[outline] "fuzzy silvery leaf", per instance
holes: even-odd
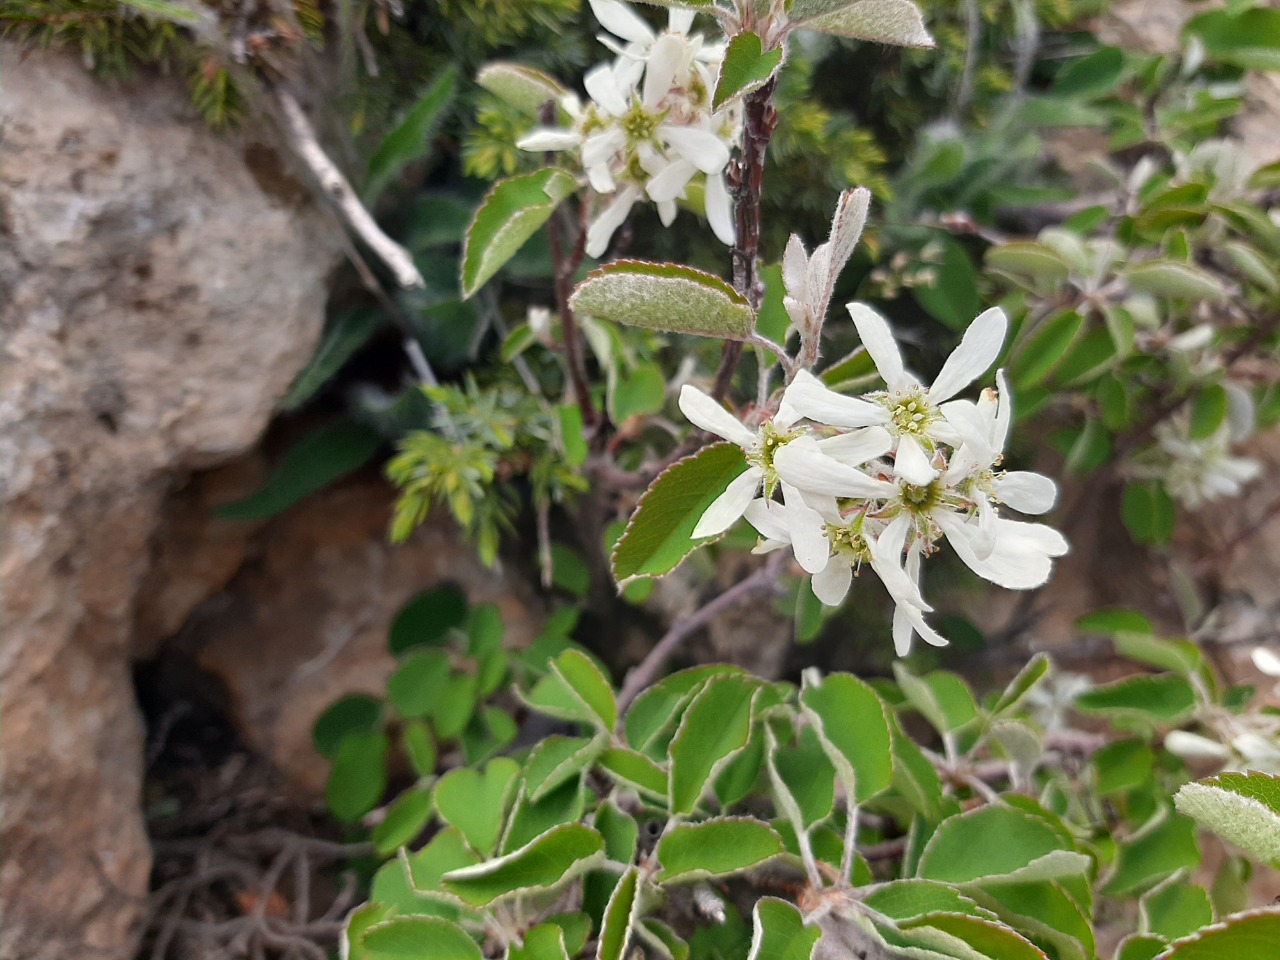
[[[1226,773],[1182,786],[1174,798],[1177,809],[1255,858],[1272,865],[1280,865],[1280,777],[1257,772],[1243,773]]]
[[[888,44],[915,47],[933,47],[935,43],[925,26],[920,10],[909,0],[857,0],[831,10],[831,4],[818,2],[794,5],[791,14],[793,20],[799,28],[840,36]],[[806,9],[827,11],[804,18]]]
[[[524,65],[504,62],[496,62],[487,65],[478,72],[476,79],[478,84],[504,101],[527,115],[537,116],[546,101],[557,101],[566,92],[564,87],[552,77],[541,71]]]
[[[621,260],[594,271],[576,288],[570,302],[574,311],[599,319],[666,332],[692,334],[734,340],[747,340],[754,330],[754,314],[745,298],[721,278],[692,268],[673,264]]]

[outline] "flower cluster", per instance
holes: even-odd
[[[742,126],[735,104],[712,110],[712,95],[724,53],[724,44],[706,44],[700,35],[689,35],[694,12],[672,8],[667,31],[657,34],[620,0],[590,0],[594,14],[608,32],[598,37],[617,57],[588,71],[583,81],[589,100],[585,105],[572,93],[563,97],[559,106],[573,120],[571,129],[540,128],[518,142],[519,148],[532,151],[576,150],[588,183],[598,196],[611,196],[589,225],[585,248],[588,256],[602,256],[613,234],[643,195],[655,202],[663,225],[670,225],[694,177],[704,175],[704,211],[714,232],[726,245],[734,241],[732,206],[724,177],[731,149],[738,144]]]
[[[1008,320],[998,308],[983,313],[970,326],[930,387],[907,372],[887,321],[865,305],[853,302],[847,308],[887,388],[856,398],[833,392],[807,371],[799,371],[783,393],[777,412],[753,430],[738,421],[714,400],[689,384],[681,390],[680,408],[693,424],[742,446],[749,466],[708,508],[694,531],[695,538],[720,534],[742,516],[762,535],[759,552],[790,546],[799,565],[812,576],[813,593],[827,606],[842,603],[855,571],[866,563],[881,578],[896,604],[892,633],[898,655],[907,653],[914,633],[935,646],[947,643],[924,619],[931,609],[920,593],[921,562],[945,539],[965,564],[985,579],[1010,589],[1033,589],[1048,580],[1053,559],[1067,552],[1066,539],[1048,526],[1002,517],[1000,503],[1024,514],[1042,514],[1054,505],[1057,490],[1052,480],[1035,473],[999,470],[1012,418],[1004,372],[997,373],[998,390],[986,389],[976,401],[952,398],[989,368],[1001,351]]]

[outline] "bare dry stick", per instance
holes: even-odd
[[[400,286],[408,288],[426,286],[408,251],[385,234],[362,203],[346,179],[322,148],[308,118],[295,97],[286,91],[277,89],[275,95],[285,118],[295,152],[316,178],[324,192],[332,201],[349,227],[390,269]]]
[[[779,551],[760,569],[728,589],[693,613],[675,623],[636,667],[629,672],[618,697],[618,709],[623,711],[644,688],[654,681],[665,662],[681,643],[731,606],[753,594],[773,590],[787,561],[788,552]]]

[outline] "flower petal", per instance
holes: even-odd
[[[693,164],[700,170],[708,175],[719,174],[724,170],[730,159],[729,149],[721,139],[709,131],[693,127],[684,127],[671,124],[661,124],[658,129],[658,133],[676,153]]]
[[[763,478],[763,470],[757,467],[749,467],[745,471],[729,483],[728,487],[705,511],[691,534],[693,540],[717,535],[725,531],[742,516],[758,492]]]
[[[675,8],[669,8],[668,17],[668,30],[681,34],[687,34],[694,23],[695,11],[691,10]]]
[[[576,148],[583,142],[580,134],[571,130],[563,130],[548,128],[539,128],[517,141],[517,148],[528,151],[558,151]]]
[[[1003,311],[998,308],[992,308],[979,315],[968,327],[960,343],[948,358],[927,394],[928,399],[935,404],[947,400],[986,371],[999,355],[1007,332],[1007,320]]]
[[[731,246],[736,240],[736,231],[733,214],[732,201],[722,175],[714,174],[706,176],[704,192],[704,209],[709,225],[718,239],[723,243]]]
[[[893,439],[887,430],[877,426],[872,426],[853,430],[847,433],[819,440],[818,445],[822,452],[845,464],[856,467],[869,461],[884,455],[892,449]]]
[[[1280,655],[1266,647],[1258,646],[1251,651],[1251,658],[1255,666],[1260,672],[1273,677],[1280,677]]]
[[[756,498],[749,504],[744,513],[745,518],[760,535],[772,541],[781,541],[785,543],[789,541],[789,528],[785,520],[786,507],[776,501]]]
[[[905,373],[900,351],[887,321],[868,306],[859,302],[852,302],[846,305],[864,346],[872,358],[882,378],[891,392],[899,392],[916,385],[916,381]]]
[[[689,42],[680,34],[665,32],[656,41],[650,51],[645,70],[642,104],[647,108],[655,111],[675,85],[680,74],[690,58]]]
[[[895,476],[915,486],[927,486],[938,476],[938,472],[932,465],[929,457],[919,442],[911,435],[903,434],[899,438],[893,469]]]
[[[669,227],[676,217],[678,212],[678,206],[674,200],[669,200],[656,203],[660,221],[664,227]]]
[[[923,599],[916,584],[908,577],[902,566],[902,553],[906,535],[910,525],[909,517],[904,513],[890,522],[879,537],[865,536],[871,556],[871,565],[896,603],[912,606],[925,611],[933,609]]]
[[[612,235],[626,219],[638,196],[639,190],[633,185],[628,185],[616,194],[615,198],[596,218],[589,227],[584,251],[593,258],[598,258],[605,253]]]
[[[992,436],[992,445],[997,453],[1002,452],[1006,446],[1009,432],[1012,422],[1012,394],[1008,384],[1005,371],[1002,367],[996,372],[997,394],[997,399]]]
[[[589,0],[592,10],[601,25],[615,35],[630,42],[645,45],[654,42],[654,33],[645,21],[625,4],[616,0]]]
[[[825,523],[821,515],[806,503],[798,490],[783,480],[781,486],[786,509],[786,519],[794,554],[799,565],[809,573],[816,573],[826,566],[831,556],[830,544],[825,533]]]
[[[1036,515],[1042,514],[1053,508],[1057,498],[1057,486],[1053,480],[1037,473],[1024,471],[1011,471],[996,479],[993,485],[997,499],[1023,514]]]
[[[784,400],[803,416],[815,421],[833,426],[850,428],[869,426],[888,423],[889,413],[882,405],[843,395],[829,389],[816,377],[807,371],[800,370],[784,393]]]
[[[612,64],[604,63],[590,70],[583,77],[584,88],[588,94],[605,112],[614,117],[621,117],[629,111],[627,92],[617,80]]]
[[[801,436],[780,447],[774,455],[774,466],[780,478],[805,491],[839,497],[878,499],[890,497],[896,493],[896,485],[875,479],[823,453],[817,442],[811,436]]]
[[[758,440],[757,433],[747,428],[727,411],[720,403],[699,389],[686,383],[682,388],[678,401],[678,406],[689,421],[702,429],[738,444],[745,448],[754,446]]]
[[[683,159],[676,159],[668,164],[662,171],[648,181],[646,189],[651,199],[657,202],[672,201],[683,196],[686,185],[697,171],[693,164]]]
[[[844,601],[852,581],[852,568],[844,558],[836,556],[831,558],[824,568],[812,576],[811,587],[816,597],[825,605],[834,607],[839,605]]]
[[[1066,552],[1066,542],[1057,531],[1040,524],[1021,523],[997,517],[995,545],[989,556],[981,558],[975,549],[975,540],[978,536],[976,525],[967,522],[959,515],[945,511],[938,511],[932,516],[962,561],[981,577],[1009,589],[1032,589],[1045,583],[1052,570],[1052,558]]]

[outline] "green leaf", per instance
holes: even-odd
[[[1280,11],[1260,7],[1232,15],[1230,11],[1217,11],[1204,14],[1189,21],[1184,28],[1184,34],[1199,38],[1210,58],[1252,70],[1280,70]]]
[[[801,731],[796,746],[773,747],[769,752],[775,791],[779,793],[780,805],[794,821],[798,819],[797,829],[808,829],[828,818],[834,809],[836,768],[827,757],[825,749],[813,727],[807,727]],[[772,747],[772,730],[768,736]]]
[[[1141,717],[1156,722],[1175,723],[1186,717],[1196,708],[1196,697],[1193,689],[1185,679],[1171,675],[1130,677],[1088,690],[1077,698],[1075,705],[1080,712],[1100,715]]]
[[[682,670],[668,676],[638,695],[629,708],[624,723],[627,742],[639,751],[650,751],[664,732],[673,731],[694,692],[706,681],[715,676],[729,675],[746,676],[745,670],[723,664],[711,664]],[[666,759],[664,750],[662,760]]]
[[[1195,391],[1191,398],[1191,410],[1190,435],[1193,440],[1205,439],[1213,435],[1225,420],[1228,410],[1228,399],[1224,387],[1219,383],[1211,383]]]
[[[911,705],[918,711],[941,733],[945,735],[959,730],[978,719],[977,708],[972,693],[964,681],[954,674],[938,671],[918,678],[895,660],[893,667],[895,678]]]
[[[813,3],[809,4],[797,3],[792,5],[791,16],[799,28],[845,37],[895,45],[917,47],[932,47],[936,44],[925,27],[919,9],[908,0],[855,0],[855,2],[842,4],[829,12],[832,4]],[[797,8],[821,10],[825,8],[824,13],[806,18],[796,13]]]
[[[1084,318],[1076,311],[1065,311],[1040,324],[1029,338],[1023,340],[1014,355],[1012,370],[1013,383],[1017,390],[1022,391],[1041,383],[1067,355],[1071,344],[1075,342],[1085,324]]]
[[[1024,699],[1050,672],[1052,664],[1047,654],[1041,652],[1034,655],[1001,694],[992,710],[992,714],[1000,714],[1016,708]]]
[[[1052,89],[1055,95],[1089,99],[1114,93],[1125,66],[1125,52],[1118,47],[1102,46],[1093,52],[1070,63],[1055,76]]]
[[[463,627],[468,617],[468,603],[465,595],[456,587],[448,585],[418,593],[399,612],[389,632],[388,645],[392,654],[398,655],[414,647],[422,645],[441,645],[447,641],[451,630]]]
[[[935,929],[956,938],[977,950],[981,956],[997,958],[1001,960],[1047,960],[1046,954],[1019,933],[996,921],[964,914],[934,913],[899,925],[902,930]]]
[[[1113,608],[1095,611],[1078,618],[1075,623],[1075,628],[1081,632],[1113,636],[1123,633],[1143,633],[1150,634],[1154,631],[1149,620],[1138,611],[1122,608]]]
[[[370,160],[362,197],[365,204],[371,206],[389,183],[409,164],[427,157],[430,149],[429,137],[454,99],[457,86],[457,69],[452,66],[443,69],[408,111],[398,125],[383,138]]]
[[[784,51],[781,46],[763,52],[761,38],[748,30],[733,35],[726,49],[713,99],[713,108],[718,109],[729,99],[757,90],[766,83],[782,62]]]
[[[478,856],[467,844],[462,835],[456,828],[448,827],[437,833],[424,848],[408,855],[406,859],[412,887],[417,893],[456,905],[457,899],[444,891],[441,881],[443,876],[450,871],[473,865],[479,862]]]
[[[1144,935],[1131,934],[1123,939],[1117,946],[1114,956],[1114,960],[1153,960],[1167,948],[1167,942],[1164,938]]]
[[[386,734],[380,730],[349,733],[339,745],[326,789],[326,799],[329,809],[336,819],[349,823],[355,822],[377,805],[386,789],[387,779],[385,762],[388,745]]]
[[[942,251],[941,260],[932,266],[937,280],[932,286],[922,285],[913,287],[911,291],[914,298],[925,311],[952,330],[957,332],[965,330],[980,311],[982,304],[977,290],[975,269],[964,247],[947,235],[932,243],[941,243]]]
[[[1139,483],[1132,482],[1125,484],[1122,496],[1122,521],[1136,543],[1159,545],[1167,543],[1171,537],[1176,523],[1176,507],[1166,489],[1160,483],[1154,482]]]
[[[584,808],[584,800],[582,778],[578,775],[565,782],[536,801],[531,800],[527,792],[523,789],[518,797],[500,848],[501,852],[505,854],[517,849],[556,826],[582,820]]]
[[[941,816],[942,786],[939,775],[933,764],[913,741],[903,733],[894,719],[892,725],[893,737],[892,741],[894,766],[893,775],[893,786],[920,815],[930,822],[936,821]]]
[[[1230,842],[1251,856],[1273,866],[1280,866],[1280,777],[1258,772],[1226,773],[1183,785],[1174,797],[1177,810]]]
[[[471,937],[455,924],[442,918],[432,917],[396,917],[368,929],[363,938],[367,960],[482,960],[482,953]]]
[[[496,851],[507,809],[515,792],[520,766],[513,760],[503,757],[490,760],[483,771],[469,768],[456,768],[440,779],[435,789],[435,803],[441,819],[458,829],[471,847],[485,857]]]
[[[427,724],[420,720],[411,720],[404,723],[401,730],[401,743],[415,773],[420,777],[432,776],[436,773],[437,751],[435,741]]]
[[[605,799],[596,810],[594,825],[605,839],[605,852],[610,859],[622,863],[630,863],[634,860],[637,848],[639,828],[635,818],[620,809],[612,799]]]
[[[469,299],[501,268],[550,217],[560,203],[578,188],[573,176],[558,169],[548,168],[531,174],[514,177],[497,183],[482,202],[468,231],[462,263],[461,286],[464,299]]]
[[[866,893],[862,902],[892,920],[907,921],[926,914],[939,913],[964,914],[989,917],[995,916],[989,911],[985,910],[952,886],[934,881],[913,879],[903,879],[881,884]]]
[[[617,710],[615,694],[609,681],[594,662],[579,650],[571,649],[565,651],[551,663],[551,669],[562,681],[571,694],[579,701],[594,723],[607,733],[611,733],[617,724]]]
[[[1193,642],[1183,639],[1166,639],[1143,633],[1120,632],[1113,638],[1117,652],[1128,659],[1161,669],[1167,670],[1189,677],[1198,673],[1203,665],[1203,657],[1198,647]]]
[[[616,424],[624,424],[629,417],[650,415],[661,411],[665,402],[666,390],[666,380],[660,367],[653,363],[642,363],[633,368],[628,375],[620,377],[610,396],[611,418]]]
[[[1089,914],[1059,883],[1050,881],[1013,883],[998,881],[967,887],[965,892],[982,906],[994,911],[1001,920],[1034,937],[1037,941],[1052,947],[1062,960],[1095,960],[1094,937]]]
[[[557,735],[551,735],[539,743],[530,754],[525,767],[525,784],[531,800],[536,801],[565,782],[578,776],[589,767],[596,756],[608,741],[605,737],[590,739]]]
[[[188,26],[199,24],[201,18],[199,12],[162,0],[120,0],[121,5],[132,9],[149,16]]]
[[[335,316],[326,329],[320,344],[305,368],[297,375],[280,404],[280,410],[295,411],[319,391],[369,339],[384,322],[385,316],[378,308],[361,307],[343,311]]]
[[[415,652],[404,658],[387,682],[388,697],[403,718],[416,718],[427,716],[433,712],[453,673],[449,656],[444,650],[429,649]]]
[[[1069,265],[1058,252],[1046,245],[1031,241],[1014,241],[992,247],[986,252],[984,260],[987,269],[1009,277],[1015,280],[1028,282],[1034,286],[1059,284],[1066,280],[1069,273]]]
[[[259,520],[276,516],[307,496],[318,491],[369,462],[383,445],[382,435],[365,426],[346,419],[316,427],[290,449],[268,479],[258,491],[246,498],[214,509],[215,516],[229,520]]]
[[[538,117],[544,104],[548,101],[559,101],[566,91],[562,85],[549,75],[539,70],[520,64],[504,62],[494,62],[483,67],[476,76],[477,84],[492,93],[527,116]]]
[[[1109,896],[1123,897],[1152,886],[1177,871],[1194,869],[1200,863],[1200,853],[1196,841],[1194,821],[1162,807],[1153,818],[1128,840],[1120,844],[1114,870],[1102,889]]]
[[[861,803],[890,786],[893,770],[890,727],[884,705],[871,687],[851,674],[835,673],[820,678],[815,674],[806,674],[799,700],[800,708],[813,726],[822,746],[848,791]]]
[[[506,960],[570,960],[565,941],[565,931],[559,926],[553,923],[544,923],[534,927],[526,932],[521,946],[512,945],[509,949]]]
[[[570,301],[573,311],[598,319],[672,333],[691,334],[733,340],[747,340],[754,331],[754,314],[746,299],[729,284],[717,276],[679,264],[618,260],[594,271],[577,287]]]
[[[1061,839],[1045,821],[1022,811],[998,804],[991,804],[943,821],[925,847],[917,871],[918,877],[954,883],[961,883],[989,877],[1017,876],[1042,857],[1063,852]]]
[[[455,672],[449,675],[441,689],[438,698],[432,706],[430,714],[437,735],[442,741],[455,740],[463,734],[475,713],[478,701],[478,678],[469,674]]]
[[[616,781],[641,793],[652,799],[665,801],[668,795],[669,785],[667,773],[652,760],[641,753],[623,748],[610,748],[603,751],[596,759],[597,765]]]
[[[586,460],[589,452],[581,409],[576,403],[568,403],[557,407],[561,444],[566,464],[575,469],[582,466]]]
[[[747,746],[725,765],[713,781],[713,792],[721,809],[728,809],[741,803],[752,791],[759,777],[764,762],[764,738],[756,731],[750,738]]]
[[[344,696],[332,704],[316,719],[312,732],[312,739],[318,753],[330,760],[334,760],[343,740],[350,734],[365,734],[374,732],[381,726],[383,706],[381,701],[375,697],[361,694]]]
[[[499,858],[453,871],[445,875],[442,880],[444,887],[472,906],[482,906],[513,893],[551,889],[575,877],[598,861],[603,854],[604,842],[599,833],[583,824],[573,823],[555,827],[516,851]]]
[[[408,845],[420,835],[430,821],[433,809],[430,791],[414,788],[401,794],[387,812],[386,817],[374,829],[372,839],[379,856],[387,856],[402,846]]]
[[[630,867],[623,874],[615,887],[606,907],[602,920],[597,960],[623,960],[630,944],[640,908],[639,885],[639,871],[634,867]]]
[[[811,960],[822,934],[818,925],[806,926],[798,909],[791,904],[773,897],[762,897],[757,900],[753,909],[753,934],[749,960]]]
[[[643,495],[612,555],[613,574],[620,583],[632,577],[658,577],[670,572],[691,552],[708,540],[692,540],[692,532],[705,511],[747,467],[741,447],[732,443],[722,442],[709,445],[696,454],[678,461],[661,473]]]
[[[732,874],[750,869],[782,853],[783,849],[781,838],[769,824],[749,817],[727,817],[677,825],[667,830],[658,842],[656,854],[663,871],[661,883],[685,882]]]
[[[1162,885],[1149,893],[1141,902],[1141,912],[1144,930],[1170,940],[1191,935],[1201,928],[1212,924],[1214,916],[1208,893],[1203,888],[1180,879]]]
[[[1200,268],[1187,263],[1169,260],[1150,260],[1128,267],[1124,273],[1132,289],[1159,296],[1198,302],[1205,301],[1217,303],[1226,299],[1226,290],[1216,278]]]
[[[1275,955],[1276,944],[1280,942],[1280,913],[1270,907],[1235,915],[1218,924],[1172,944],[1167,953],[1161,955],[1161,960],[1271,960]]]
[[[1108,744],[1094,754],[1091,760],[1097,776],[1097,790],[1100,796],[1107,796],[1135,788],[1146,781],[1154,768],[1155,756],[1148,745],[1137,739],[1121,739]]]
[[[736,754],[747,746],[751,734],[752,706],[759,686],[753,679],[734,675],[710,679],[689,705],[670,746],[670,810],[673,815],[689,815],[695,810],[704,793],[717,775]]]
[[[1054,369],[1052,378],[1056,384],[1065,387],[1072,387],[1090,382],[1114,366],[1122,357],[1109,328],[1099,328],[1088,332],[1074,343],[1070,351]]]

